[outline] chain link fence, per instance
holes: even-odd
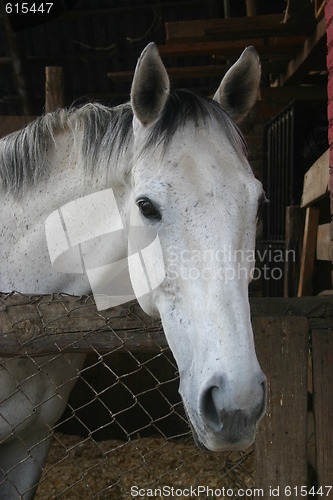
[[[178,393],[178,374],[175,362],[167,346],[160,324],[145,315],[135,302],[106,311],[97,311],[92,297],[76,298],[64,295],[40,296],[29,296],[13,293],[0,295],[0,329],[1,381],[7,381],[0,391],[0,416],[3,429],[0,442],[0,450],[16,437],[26,448],[27,456],[39,460],[34,455],[35,443],[27,445],[22,428],[37,416],[47,430],[41,439],[45,441],[53,434],[52,442],[45,466],[41,463],[42,472],[36,495],[37,499],[60,498],[64,499],[89,498],[113,499],[144,498],[252,498],[254,463],[253,448],[243,452],[215,453],[199,450],[194,444]],[[24,464],[24,458],[20,464],[13,464],[0,470],[3,484],[19,465]],[[22,422],[16,409],[14,418],[8,409],[15,398],[20,403]],[[63,416],[57,421],[51,421],[46,408],[55,408]],[[31,389],[33,382],[43,380],[42,389],[37,395]]]

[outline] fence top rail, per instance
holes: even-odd
[[[160,322],[151,318],[144,313],[136,301],[104,311],[97,311],[92,296],[76,297],[64,294],[40,295],[25,295],[14,292],[9,294],[0,293],[0,356],[17,356],[28,355],[32,356],[68,352],[90,352],[94,350],[99,353],[109,352],[121,349],[133,352],[144,351],[163,352],[168,346]],[[308,319],[310,328],[333,328],[333,295],[326,296],[293,298],[254,298],[250,300],[252,317],[279,316],[300,316]]]

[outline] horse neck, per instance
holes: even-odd
[[[82,145],[84,138],[82,131],[77,131],[75,135],[69,129],[54,136],[54,144],[50,152],[48,160],[51,164],[51,168],[43,176],[42,183],[48,184],[55,194],[55,198],[60,206],[87,195],[108,189],[112,189],[116,198],[120,199],[119,203],[124,206],[124,201],[127,196],[128,186],[126,179],[128,170],[132,162],[133,154],[133,148],[132,144],[119,154],[113,150],[94,158],[90,158],[84,157]]]

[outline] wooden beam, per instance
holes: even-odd
[[[209,65],[205,66],[186,67],[182,68],[177,67],[167,68],[168,75],[174,80],[190,78],[200,78],[221,77],[225,74],[229,66],[225,65]],[[134,75],[134,71],[123,71],[121,72],[108,72],[106,76],[112,80],[123,81],[128,81],[132,80]]]
[[[306,209],[305,224],[303,241],[300,274],[298,293],[298,297],[306,296],[312,295],[312,283],[315,255],[316,242],[319,219],[319,208],[313,204]]]
[[[305,208],[318,201],[328,194],[329,192],[330,173],[329,172],[329,148],[312,166],[306,173],[304,177],[303,191],[301,201],[301,207]]]
[[[95,348],[100,352],[109,352],[113,349],[137,351],[160,351],[168,347],[159,321],[154,321],[143,312],[136,301],[104,311],[97,311],[92,297],[76,297],[58,294],[46,296],[30,296],[19,294],[0,294],[0,356],[23,355],[27,354],[36,355],[65,352],[88,352]],[[301,298],[288,298],[250,299],[252,318],[267,316],[304,316],[308,319],[310,327],[327,328],[332,325],[333,296]]]
[[[214,64],[214,65],[179,67],[167,67],[167,71],[170,78],[174,80],[198,78],[222,78],[231,66],[230,64]],[[287,63],[282,61],[272,62],[267,62],[263,61],[261,65],[262,74],[272,74],[270,73],[279,74],[281,69],[286,67]],[[123,82],[132,80],[134,75],[134,70],[122,71],[108,72],[107,77],[115,81]],[[299,87],[295,88],[295,95],[299,96]],[[325,92],[323,92],[323,99],[325,99]]]
[[[317,25],[312,35],[305,40],[304,45],[296,56],[289,63],[286,72],[280,76],[279,82],[281,86],[286,85],[293,85],[301,83],[301,79],[312,69],[313,60],[323,59],[323,66],[326,67],[325,60],[327,51],[326,38],[326,29],[325,18],[322,18]]]
[[[234,17],[227,19],[218,19],[169,22],[165,23],[166,33],[166,44],[181,43],[196,41],[223,40],[237,40],[251,38],[282,37],[293,35],[302,35],[307,36],[314,30],[315,22],[304,22],[303,20],[298,22],[283,23],[283,14],[274,14],[272,15],[245,17]]]
[[[331,223],[326,223],[328,224],[323,224],[318,226],[316,253],[317,260],[321,260],[328,261],[332,262],[333,258],[333,245],[331,231]]]
[[[245,47],[252,45],[257,49],[259,56],[269,58],[285,58],[293,57],[303,44],[305,39],[303,35],[296,35],[282,38],[277,37],[259,38],[250,38],[233,40],[198,42],[192,42],[169,44],[159,46],[160,55],[164,57],[210,55],[223,55],[227,57],[233,56],[238,57]]]
[[[280,87],[282,88],[264,87],[261,88],[261,96],[263,100],[273,100],[277,102],[281,102],[281,106],[284,107],[286,102],[293,100],[297,98],[303,100],[314,100],[323,101],[327,99],[327,87],[314,86],[312,87]],[[128,101],[129,97],[131,76],[128,76],[128,89],[120,92],[89,93],[86,99],[103,101],[106,103],[114,102],[118,103]],[[210,95],[212,89],[208,85],[204,87],[195,84],[190,86],[192,91],[200,95]],[[17,95],[8,95],[0,98],[0,103],[6,104],[11,103],[16,103],[20,101],[20,97]],[[39,94],[35,96],[35,101],[41,106],[43,106],[45,101],[45,95]],[[70,102],[70,96],[66,96],[65,102]],[[175,81],[179,79],[176,76]],[[130,75],[134,75],[132,71]],[[223,77],[223,73],[219,76]]]

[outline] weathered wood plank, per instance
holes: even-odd
[[[161,45],[158,47],[161,57],[168,57],[198,55],[223,55],[226,57],[238,57],[243,50],[245,46],[253,45],[257,50],[260,57],[266,57],[270,56],[275,58],[289,58],[294,56],[301,46],[303,46],[304,40],[304,36],[294,35],[296,36],[285,38],[276,38],[272,37],[263,39],[257,38],[248,38],[240,40],[212,41],[175,43],[173,44]]]
[[[280,488],[279,494],[275,495],[280,499],[295,498],[285,494],[284,488],[288,486],[293,487],[307,485],[307,426],[306,422],[307,414],[307,364],[308,342],[308,321],[304,318],[291,318],[255,318],[254,325],[257,355],[263,370],[266,374],[268,379],[267,408],[266,415],[260,424],[255,443],[255,487],[264,489],[264,498],[274,498],[270,493],[270,488]]]
[[[162,330],[157,327],[157,331],[134,330],[127,329],[123,331],[105,328],[101,331],[75,332],[52,334],[45,336],[38,335],[27,340],[12,334],[4,336],[0,339],[0,351],[2,350],[1,356],[28,355],[33,357],[56,353],[87,353],[95,351],[100,354],[114,352],[119,350],[131,352],[160,352],[169,348]],[[1,348],[2,342],[6,345],[5,349]]]
[[[301,207],[304,208],[316,202],[329,193],[329,148],[312,166],[306,173],[304,177],[304,181],[302,197],[301,202]]]
[[[314,205],[308,207],[306,210],[304,234],[303,241],[300,274],[298,293],[298,297],[312,294],[312,280],[315,256],[316,242],[319,218],[319,208]]]
[[[160,352],[161,349],[167,348],[167,344],[159,321],[154,321],[142,311],[137,301],[104,311],[97,311],[92,297],[79,298],[65,295],[39,296],[30,297],[18,294],[8,295],[0,294],[0,355],[6,356],[30,354],[39,355],[62,351],[85,352],[95,349],[99,352],[109,352],[114,349],[122,349]],[[313,327],[333,327],[333,296],[325,296],[297,299],[270,298],[266,299],[251,299],[251,312],[253,318],[264,316],[305,316]]]
[[[172,80],[188,78],[199,78],[222,77],[226,72],[229,66],[225,65],[205,65],[207,66],[202,66],[186,67],[182,68],[178,67],[173,67],[167,68],[168,75]],[[134,71],[121,71],[119,72],[108,72],[106,76],[112,80],[123,81],[128,81],[132,80],[134,75]]]
[[[328,224],[323,224],[318,226],[317,239],[316,252],[316,256],[318,260],[333,261],[333,245],[331,231],[331,223],[326,223]]]
[[[299,84],[301,80],[312,68],[312,61],[326,55],[326,30],[325,19],[323,18],[318,23],[313,33],[305,41],[303,46],[300,50],[296,57],[293,58],[289,63],[286,71],[284,75],[281,75],[279,80],[280,86],[287,85],[292,85]]]
[[[28,353],[32,355],[41,355],[56,352],[87,352],[95,349],[105,353],[120,348],[131,350],[150,350],[159,351],[167,345],[159,322],[155,322],[143,312],[136,302],[128,304],[101,312],[97,311],[92,298],[80,298],[64,295],[42,296],[29,297],[20,295],[12,295],[5,298],[1,293],[0,302],[0,354],[5,356]]]
[[[210,64],[203,66],[167,67],[167,71],[169,76],[173,81],[192,78],[222,78],[231,66],[228,64]],[[309,99],[313,100],[317,98],[324,100],[327,88],[320,88],[319,87],[312,88],[310,93],[308,87],[300,88],[301,87],[289,88],[290,87],[276,88],[269,87],[261,89],[266,97],[268,93],[273,94],[278,94],[277,97],[285,101],[288,97],[291,100],[296,98],[303,99]],[[281,72],[285,70],[287,63],[286,59],[283,61],[261,61],[261,69],[263,74]],[[134,74],[134,69],[127,71],[116,71],[107,73],[107,77],[112,80],[119,82],[128,82],[132,81]],[[224,60],[226,57],[219,56]],[[273,97],[269,96],[270,100]]]
[[[278,36],[285,36],[299,34],[305,35],[310,34],[314,26],[314,22],[310,21],[294,23],[283,23],[283,14],[274,14],[272,15],[245,17],[234,17],[227,19],[209,19],[169,22],[165,23],[167,43],[176,43],[189,41],[210,40],[218,37],[222,40],[233,39],[239,40],[243,38],[256,38]]]
[[[286,245],[285,247],[286,255],[291,256],[285,260],[284,279],[284,297],[293,297],[297,295],[300,270],[299,264],[301,260],[303,234],[304,230],[305,214],[303,210],[298,206],[288,206],[286,209]]]
[[[222,78],[231,66],[228,64],[210,64],[203,66],[167,67],[167,71],[169,76],[173,81],[191,78]],[[266,93],[278,93],[275,91],[280,90],[279,98],[286,100],[286,95],[291,96],[289,99],[303,99],[303,96],[312,100],[316,98],[325,99],[326,88],[311,88],[312,92],[310,94],[308,87],[300,88],[301,87],[293,88],[285,87],[281,89],[272,88],[268,87],[261,90]],[[284,71],[288,62],[286,61],[261,61],[261,70],[263,74],[270,73],[275,73]],[[120,71],[108,72],[107,77],[112,80],[120,82],[128,82],[132,81],[134,74],[134,70],[127,71]],[[219,56],[224,60],[226,57]]]
[[[92,296],[77,297],[65,294],[41,295],[26,295],[17,293],[11,294],[0,293],[0,329],[8,333],[12,327],[6,327],[6,318],[14,321],[14,325],[19,321],[35,318],[41,320],[43,317],[43,326],[52,328],[52,321],[66,321],[68,329],[69,317],[76,321],[95,322],[99,328],[106,320],[109,324],[120,326],[117,322],[121,322],[125,328],[137,327],[154,323],[152,319],[143,312],[138,303],[134,301],[103,311],[97,311]],[[333,317],[333,296],[329,294],[314,297],[290,298],[275,297],[271,298],[250,298],[251,312],[252,317],[265,316],[299,316],[308,318],[310,321],[314,319],[323,319]]]
[[[311,329],[313,321],[314,325],[316,321],[322,320],[327,321],[327,327],[333,327],[333,297],[329,295],[324,296],[296,298],[298,297],[286,298],[277,297],[271,298],[250,298],[251,314],[253,318],[263,316],[298,316],[308,318]]]
[[[333,485],[333,394],[332,386],[333,374],[333,338],[332,331],[326,330],[316,330],[312,332],[313,372],[313,394],[315,425],[316,445],[316,459],[318,486],[324,487],[328,485]],[[333,498],[333,491],[331,491],[329,498]]]

